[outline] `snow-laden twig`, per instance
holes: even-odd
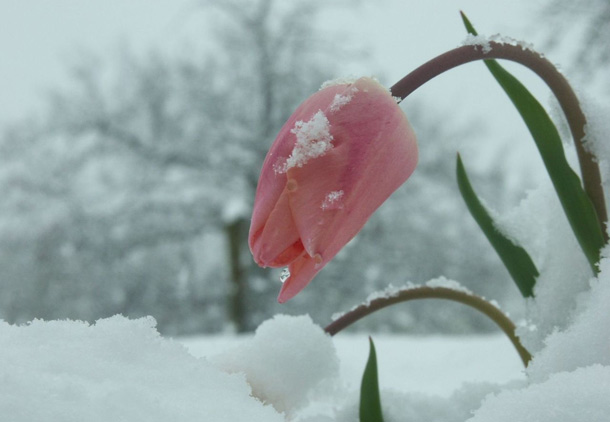
[[[428,284],[419,286],[411,285],[399,290],[393,288],[390,292],[369,300],[340,316],[325,328],[326,333],[334,335],[364,317],[386,307],[399,303],[420,299],[444,299],[464,304],[479,311],[495,322],[511,341],[518,353],[524,365],[527,366],[531,358],[530,353],[524,348],[515,332],[516,328],[513,322],[493,303],[462,288],[456,288],[450,285],[442,285]]]
[[[584,145],[586,120],[575,92],[561,72],[549,61],[540,54],[520,44],[493,41],[489,40],[484,44],[484,48],[479,44],[461,46],[438,56],[414,70],[391,87],[391,92],[393,96],[403,99],[428,81],[450,69],[474,61],[492,59],[503,59],[517,62],[527,67],[539,76],[549,87],[557,99],[566,117],[575,145],[581,171],[584,189],[594,205],[600,225],[604,229],[607,221],[607,213],[599,168],[596,158]],[[602,233],[608,241],[605,228]]]

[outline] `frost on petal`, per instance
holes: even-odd
[[[342,208],[341,198],[345,195],[343,190],[339,190],[337,191],[333,191],[327,194],[321,206],[323,210],[339,209]]]
[[[352,84],[359,78],[353,77],[342,77],[338,78],[326,81],[322,84],[320,90],[340,85],[347,85]]]
[[[328,120],[324,113],[320,109],[308,122],[297,121],[294,127],[291,131],[296,137],[296,142],[291,154],[282,165],[278,162],[274,168],[276,172],[283,173],[294,167],[301,167],[309,161],[309,160],[323,155],[333,147],[332,142],[333,138],[330,132],[330,125]]]
[[[341,94],[336,94],[330,106],[330,112],[336,112],[338,111],[352,100],[353,96],[359,90],[354,86],[348,89],[347,89],[345,93]]]

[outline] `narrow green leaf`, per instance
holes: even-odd
[[[359,413],[360,417],[360,422],[383,422],[383,420],[379,390],[377,364],[375,349],[372,339],[369,336],[370,348],[369,357],[364,372],[361,386],[360,407]]]
[[[457,155],[457,179],[460,192],[471,214],[497,253],[524,297],[528,297],[533,296],[533,289],[538,275],[538,271],[534,263],[525,249],[520,246],[515,244],[501,232],[498,229],[492,218],[479,200],[473,189],[466,172],[459,154]]]
[[[605,243],[602,229],[599,224],[594,206],[582,186],[578,176],[569,165],[565,156],[560,136],[555,126],[542,106],[517,79],[508,72],[494,60],[484,60],[485,64],[512,101],[522,117],[534,139],[572,229],[594,273],[598,272],[597,264],[600,258],[600,252]],[[461,13],[467,32],[473,35],[477,35],[476,31],[465,15]]]

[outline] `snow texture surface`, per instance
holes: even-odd
[[[25,326],[12,326],[5,323],[0,323],[0,359],[4,363],[0,371],[0,419],[9,422],[59,421],[70,422],[145,421],[150,422],[185,421],[283,421],[282,416],[250,395],[250,389],[243,375],[224,373],[204,360],[195,358],[180,344],[160,337],[151,318],[130,320],[118,316],[99,321],[94,325],[72,321],[35,321]]]
[[[296,136],[296,142],[291,154],[283,165],[275,170],[279,173],[284,173],[294,167],[301,167],[306,164],[309,160],[323,155],[333,147],[332,142],[333,138],[330,132],[330,125],[328,120],[324,113],[320,110],[307,122],[297,121],[294,128],[290,131]]]
[[[341,200],[344,194],[343,189],[338,191],[333,191],[327,194],[321,206],[322,209],[325,210],[338,209],[342,207]]]
[[[320,90],[333,86],[340,85],[346,85],[354,83],[358,78],[358,77],[349,76],[347,77],[341,77],[326,81],[321,85]]]
[[[468,34],[464,40],[462,41],[461,45],[470,45],[477,46],[481,47],[483,52],[486,54],[491,51],[491,47],[490,42],[494,42],[500,44],[505,44],[509,45],[518,46],[525,50],[533,50],[533,44],[522,41],[517,40],[513,38],[504,36],[499,34],[492,35],[488,37],[483,35],[476,35]]]
[[[329,335],[325,334],[321,328],[313,324],[309,316],[293,317],[278,315],[271,320],[265,322],[259,326],[252,341],[234,349],[219,354],[212,360],[226,372],[244,374],[252,388],[254,396],[274,406],[278,411],[289,413],[306,404],[310,392],[324,381],[336,378],[339,370],[339,363],[334,346]]]
[[[346,93],[342,94],[336,94],[330,106],[330,111],[335,112],[339,111],[342,107],[350,102],[354,94],[359,91],[356,87],[352,87],[347,89]]]

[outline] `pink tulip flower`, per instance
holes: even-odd
[[[283,284],[278,299],[281,304],[290,299],[303,289],[325,265],[358,233],[375,210],[412,174],[417,162],[417,146],[415,136],[406,117],[388,90],[371,78],[361,78],[351,83],[338,83],[324,87],[299,106],[280,131],[265,159],[257,188],[249,237],[249,245],[255,260],[262,267],[288,267],[290,275]]]

